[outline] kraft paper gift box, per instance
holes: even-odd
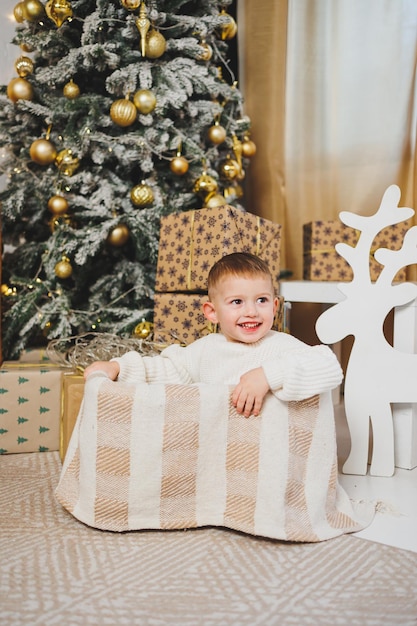
[[[325,221],[314,221],[303,225],[303,280],[330,281],[351,281],[353,277],[353,271],[347,261],[336,252],[335,247],[337,243],[342,242],[354,247],[359,239],[360,232],[356,231],[337,220],[329,220]],[[400,249],[406,232],[410,226],[409,222],[405,221],[383,229],[375,238],[372,244],[369,264],[371,280],[375,281],[379,275],[382,267],[373,256],[374,252],[379,248],[388,248],[392,250]],[[406,272],[403,268],[397,274],[394,280],[403,282],[406,278]]]
[[[59,448],[61,461],[65,458],[66,452],[71,436],[81,405],[84,392],[84,380],[83,375],[72,373],[64,373],[62,380],[62,396],[61,413],[60,436],[60,444]]]
[[[207,295],[203,294],[177,293],[155,293],[154,298],[154,342],[162,344],[180,343],[187,345],[197,339],[217,330],[204,316],[202,310],[202,303],[207,300]],[[274,330],[284,330],[284,299],[279,296],[279,304],[273,326]]]
[[[272,222],[237,208],[226,206],[195,210],[163,216],[161,221],[155,289],[159,292],[197,292],[206,290],[208,273],[212,265],[219,259],[229,253],[245,251],[258,255],[267,262],[277,289],[280,263],[281,225]]]
[[[0,454],[13,453],[52,451],[59,449],[59,441],[62,369],[58,366],[37,364],[22,364],[17,361],[11,362],[5,361],[0,370]]]
[[[24,350],[20,353],[19,358],[19,362],[24,363],[33,363],[37,364],[44,363],[49,363],[50,360],[47,354],[46,348],[42,348],[32,348]]]

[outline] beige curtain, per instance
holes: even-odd
[[[401,204],[417,208],[415,148],[416,130],[417,1],[413,0],[258,0],[238,0],[238,16],[242,81],[240,85],[245,96],[245,109],[252,121],[252,138],[259,148],[249,167],[246,185],[246,209],[283,225],[284,235],[281,267],[292,270],[294,278],[302,278],[302,225],[311,220],[336,219],[340,211],[347,210],[366,215],[376,212],[384,190],[392,183],[398,184],[402,192]]]

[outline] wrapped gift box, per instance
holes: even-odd
[[[19,362],[24,363],[33,363],[37,364],[44,363],[49,363],[50,360],[47,354],[46,348],[31,348],[22,351],[19,356]]]
[[[155,293],[154,300],[154,342],[165,344],[179,343],[187,345],[197,339],[217,330],[204,316],[202,310],[202,303],[207,300],[207,295],[203,294],[177,293]],[[276,330],[284,330],[284,299],[279,296],[279,303],[273,327]]]
[[[348,262],[335,251],[335,244],[343,242],[351,246],[355,246],[359,238],[360,233],[336,220],[310,222],[303,225],[303,280],[332,281],[351,281],[353,277],[353,271]],[[404,235],[410,226],[409,222],[405,221],[383,229],[375,238],[372,245],[369,263],[371,280],[377,280],[382,267],[374,258],[373,253],[379,248],[388,248],[392,250],[399,250],[403,241]],[[406,278],[406,272],[403,268],[397,274],[394,280],[403,282]]]
[[[277,289],[280,263],[281,225],[236,208],[226,205],[224,206],[190,211],[168,215],[161,218],[155,290],[161,292],[197,292],[206,290],[208,273],[212,265],[219,259],[229,253],[245,251],[258,255],[267,262]]]
[[[10,453],[50,451],[59,449],[59,421],[61,401],[61,381],[63,372],[61,368],[53,365],[26,364],[5,361],[0,370],[0,454]]]
[[[80,408],[84,392],[84,379],[82,375],[71,373],[64,373],[62,380],[62,399],[61,414],[60,437],[60,443],[59,447],[61,460],[65,458],[66,452],[71,436]]]

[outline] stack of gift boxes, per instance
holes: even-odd
[[[246,251],[257,255],[266,261],[271,271],[277,292],[280,262],[281,226],[270,221],[236,208],[226,205],[226,206],[195,210],[164,216],[161,221],[154,304],[154,337],[156,342],[166,344],[177,342],[185,345],[215,330],[206,320],[202,312],[202,304],[207,298],[207,281],[209,270],[217,260],[229,253]],[[282,326],[282,306],[276,318],[275,328]]]
[[[343,242],[353,247],[357,244],[360,233],[337,220],[329,220],[325,221],[314,221],[303,225],[303,276],[304,280],[323,281],[350,281],[354,278],[352,269],[345,259],[340,256],[335,249],[336,243]],[[369,264],[371,281],[375,281],[378,277],[382,267],[374,258],[373,253],[379,248],[387,248],[393,250],[401,249],[405,233],[411,227],[409,222],[405,221],[385,228],[376,237],[372,243]],[[403,268],[395,277],[395,281],[405,281],[407,272]]]

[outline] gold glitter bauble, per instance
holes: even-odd
[[[73,99],[77,98],[80,94],[80,89],[78,85],[71,79],[69,82],[64,85],[63,91],[63,95],[68,99]]]
[[[121,4],[125,9],[130,10],[136,10],[140,5],[142,0],[121,0]]]
[[[233,180],[239,176],[241,172],[241,169],[238,162],[232,158],[228,157],[221,165],[220,170],[223,177],[228,179]]]
[[[166,39],[159,31],[152,29],[147,33],[145,40],[145,56],[148,58],[155,59],[161,57],[164,53],[166,49]]]
[[[223,8],[219,16],[223,17],[227,17],[227,21],[219,27],[220,35],[222,40],[227,40],[231,39],[236,36],[237,30],[237,25],[233,17],[227,13]]]
[[[188,170],[189,168],[189,164],[186,158],[180,155],[175,156],[170,162],[170,168],[173,173],[180,176],[184,175]]]
[[[218,185],[217,181],[211,176],[204,172],[200,176],[196,181],[194,185],[194,192],[208,194],[217,191]]]
[[[226,204],[226,200],[224,196],[218,193],[213,192],[213,193],[208,194],[204,201],[204,206],[208,208],[213,208],[223,206]]]
[[[57,152],[55,146],[50,140],[46,139],[36,139],[31,145],[29,152],[31,159],[36,163],[40,165],[48,165],[53,162],[54,162],[57,156]]]
[[[73,13],[71,5],[67,0],[48,0],[45,5],[45,10],[48,18],[52,20],[59,29],[63,23],[73,17]]]
[[[136,92],[133,97],[133,101],[135,106],[140,113],[145,115],[151,113],[154,109],[156,105],[156,98],[153,92],[149,90],[145,89],[141,89]]]
[[[67,212],[68,208],[68,201],[62,195],[56,194],[49,199],[47,205],[49,210],[53,215],[58,216],[63,215]]]
[[[145,339],[149,337],[149,335],[151,335],[153,331],[153,324],[144,319],[138,324],[137,324],[133,332],[134,336],[141,339]]]
[[[63,149],[57,154],[55,161],[58,168],[63,175],[68,176],[72,176],[79,167],[79,159],[73,155],[71,149]]]
[[[154,201],[154,197],[153,192],[150,186],[146,185],[145,183],[141,183],[133,188],[130,195],[131,200],[135,206],[142,207],[148,206]]]
[[[20,99],[25,100],[32,100],[33,96],[33,89],[31,84],[24,78],[19,77],[11,80],[7,88],[7,95],[12,102],[16,102]]]
[[[135,104],[127,98],[117,100],[113,102],[110,108],[110,116],[113,122],[122,127],[126,127],[132,125],[135,121],[137,117],[137,110]]]
[[[34,65],[32,59],[26,56],[20,56],[15,62],[15,68],[19,76],[23,78],[32,73],[34,68]]]
[[[201,49],[202,49],[198,56],[197,55],[197,60],[205,61],[209,61],[212,57],[213,53],[211,46],[204,41],[203,40],[200,44]]]
[[[65,279],[69,278],[72,274],[73,269],[69,260],[66,256],[63,256],[61,260],[55,266],[55,273],[57,277],[61,279]]]
[[[108,235],[107,240],[109,244],[116,247],[120,247],[124,245],[128,241],[130,234],[128,227],[124,224],[119,224],[110,231]]]
[[[24,2],[18,2],[14,8],[13,12],[16,22],[21,23],[25,20]]]
[[[220,122],[215,122],[215,124],[211,126],[208,130],[207,134],[210,141],[216,145],[218,145],[224,142],[226,138],[226,130],[218,123]]]
[[[256,154],[256,152],[257,148],[255,143],[251,140],[247,138],[245,138],[242,143],[242,156],[247,157],[245,158],[250,158]]]
[[[24,0],[23,5],[23,12],[25,19],[32,22],[40,20],[44,14],[45,8],[40,0]]]

